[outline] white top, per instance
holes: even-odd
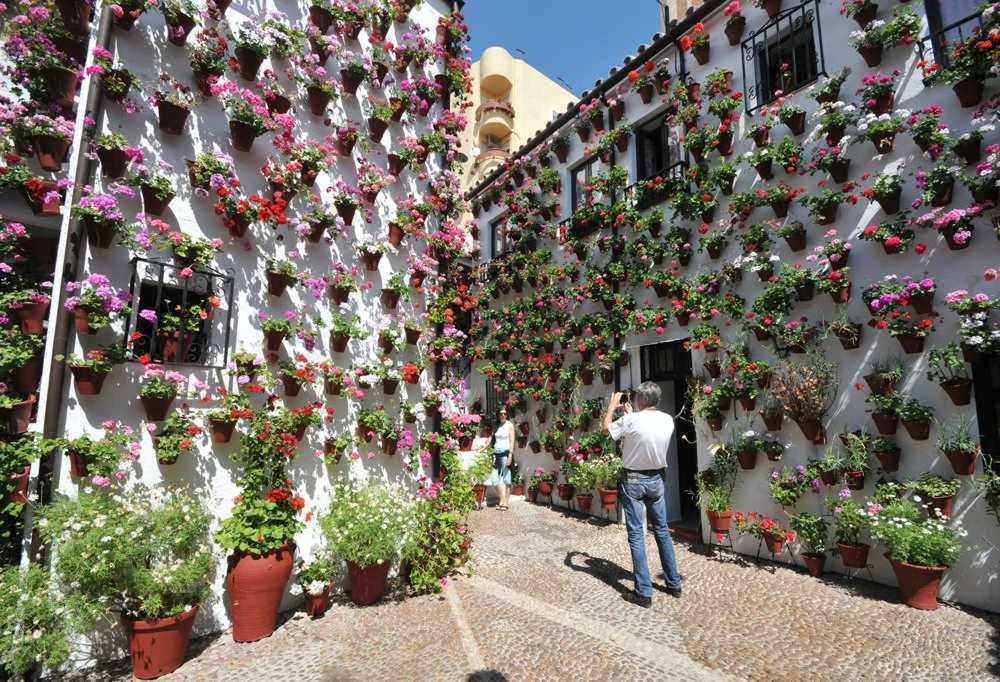
[[[495,439],[494,450],[502,452],[507,451],[509,452],[511,448],[510,437],[510,433],[512,425],[509,419],[499,425],[494,435]]]
[[[616,442],[624,437],[622,445],[624,468],[632,470],[649,470],[667,468],[667,454],[674,436],[674,421],[671,416],[658,410],[643,410],[626,414],[609,424],[609,433]]]

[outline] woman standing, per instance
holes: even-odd
[[[509,420],[505,407],[499,411],[498,427],[494,434],[494,458],[493,469],[487,484],[496,486],[499,498],[497,508],[506,511],[509,507],[509,495],[508,488],[511,484],[511,475],[509,467],[513,462],[513,454],[512,449],[515,437],[513,423]]]

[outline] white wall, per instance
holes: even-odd
[[[981,220],[971,249],[951,253],[941,238],[929,230],[918,229],[917,239],[930,245],[921,257],[911,249],[904,255],[884,256],[880,244],[856,240],[857,233],[880,216],[880,208],[862,198],[856,206],[841,205],[835,226],[841,238],[855,237],[850,267],[854,291],[848,310],[853,321],[865,322],[870,318],[860,297],[860,289],[889,272],[918,276],[928,272],[939,282],[937,310],[944,313],[926,344],[927,351],[955,339],[957,322],[940,301],[946,293],[960,288],[1000,295],[1000,285],[983,281],[983,270],[997,266],[999,250],[988,220]],[[847,42],[857,23],[838,14],[839,3],[821,2],[820,15],[827,74],[849,65],[853,71],[841,89],[841,100],[853,102],[862,76],[871,72],[901,70],[895,107],[913,111],[934,103],[942,104],[952,136],[969,130],[972,109],[961,109],[948,85],[924,89],[914,50],[902,47],[887,51],[879,69],[869,69]],[[954,512],[968,532],[962,557],[945,575],[941,598],[993,610],[1000,608],[996,563],[997,526],[968,478],[964,478]],[[854,389],[870,359],[903,355],[897,340],[866,327],[859,350],[844,351],[835,339],[822,342],[822,353],[840,365],[840,392],[824,423],[832,443],[844,427],[874,430],[863,399],[868,393]],[[904,162],[908,171],[931,167],[907,133],[898,134],[894,153],[873,157],[873,144],[859,139],[849,148],[851,180],[860,181],[861,173],[875,173]],[[711,61],[702,67],[686,54],[687,69],[698,83],[712,70],[720,66],[734,72],[735,89],[745,90],[753,84],[743,84],[740,47],[730,47],[723,32],[725,19],[720,12],[704,23],[711,34]],[[975,405],[956,409],[941,389],[925,379],[926,356],[906,356],[907,372],[901,391],[935,408],[938,419],[958,414],[975,415]],[[898,480],[909,480],[927,471],[952,477],[950,464],[935,447],[935,429],[927,442],[913,442],[901,427],[897,440],[903,451]],[[772,468],[762,455],[754,471],[741,471],[733,509],[783,516],[770,497],[767,480]],[[826,451],[804,440],[795,424],[787,420],[780,437],[789,446],[782,465],[792,467]],[[699,468],[710,465],[709,446],[726,438],[736,421],[730,412],[724,432],[712,434],[700,420],[697,428]],[[792,314],[816,321],[836,316],[828,296],[817,292],[814,302],[798,305]],[[739,254],[739,243],[730,243],[721,261],[709,261],[707,255],[697,253],[684,272],[688,277],[706,269],[716,269]],[[687,330],[671,321],[662,337],[651,332],[627,339],[628,348],[687,337]],[[626,119],[639,122],[665,105],[660,96],[644,106],[636,93],[627,95]],[[573,143],[567,164],[557,165],[563,172],[563,218],[570,216],[568,169],[580,160],[583,146],[568,127]],[[825,227],[813,225],[804,206],[793,204],[788,220],[801,220],[809,230],[808,250],[821,243]],[[870,559],[875,580],[894,585],[894,576],[880,549],[874,548]],[[763,288],[754,273],[746,273],[736,290],[749,304]],[[749,119],[744,113],[736,131],[732,160],[753,147],[752,141],[744,139]],[[826,174],[791,178],[776,168],[774,182],[782,181],[811,190]],[[764,11],[744,2],[747,27],[744,38],[766,22]],[[746,191],[760,183],[754,170],[744,164],[736,181],[736,192]],[[822,496],[808,493],[794,511],[822,512]],[[802,261],[809,251],[793,255],[779,238],[773,248],[783,262]],[[966,207],[972,203],[968,191],[957,182],[952,207]],[[734,536],[738,552],[756,553],[756,539]],[[487,225],[500,213],[496,206],[478,217],[482,235],[488,235]],[[811,113],[817,105],[800,90],[789,98]],[[755,357],[775,362],[769,347],[750,340]],[[652,289],[633,292],[640,305],[658,305]],[[521,460],[552,468],[549,454],[528,454]],[[920,194],[912,178],[903,190],[903,207]],[[582,388],[581,399],[609,394],[610,387]],[[635,180],[635,140],[623,160]],[[576,259],[549,241],[538,248],[551,248],[572,263]],[[751,222],[771,219],[770,210],[763,207],[752,216]],[[817,140],[811,121],[799,142]],[[727,217],[727,199],[721,196],[716,218]],[[638,382],[638,353],[631,352],[631,371]],[[716,118],[702,106],[701,123],[715,124]],[[780,123],[772,132],[772,144],[788,131]],[[695,351],[692,366],[699,373],[704,357]],[[827,570],[842,570],[839,558],[827,561]],[[984,101],[997,92],[996,80],[989,83]],[[870,494],[877,474],[872,472],[863,495]],[[668,228],[675,220],[666,206],[650,209],[666,211]],[[598,309],[589,301],[578,310],[582,314]],[[566,363],[580,362],[577,354],[569,352]],[[628,386],[629,369],[622,371],[622,386]],[[882,7],[880,17],[891,16],[891,7]],[[735,331],[736,325],[722,331],[727,338]],[[761,432],[764,426],[757,419],[753,425]],[[604,263],[608,256],[597,256],[597,263]],[[491,305],[500,306],[507,297]]]
[[[227,120],[218,99],[209,99],[195,108],[179,138],[158,132],[156,110],[143,105],[131,116],[115,103],[107,103],[102,128],[123,133],[130,143],[141,147],[151,168],[159,160],[174,166],[177,194],[163,217],[173,227],[191,235],[223,239],[225,244],[213,267],[235,277],[235,297],[216,312],[211,342],[224,346],[226,313],[232,314],[229,356],[238,350],[262,351],[263,343],[256,314],[261,310],[272,316],[295,310],[302,321],[319,316],[329,324],[334,307],[328,295],[315,299],[305,287],[290,288],[281,298],[267,296],[264,259],[297,249],[303,254],[298,267],[319,276],[329,271],[332,263],[361,264],[353,249],[355,240],[365,236],[384,239],[398,200],[426,192],[428,179],[405,170],[400,181],[378,195],[373,223],[365,225],[361,209],[344,238],[312,244],[296,238],[292,230],[254,224],[244,240],[230,237],[213,209],[213,199],[193,196],[183,160],[214,150],[233,156],[237,174],[249,194],[269,187],[260,169],[268,158],[279,158],[268,133],[256,140],[250,153],[231,148]],[[309,431],[289,469],[296,492],[306,498],[306,510],[316,515],[326,509],[332,480],[341,474],[404,482],[413,487],[422,470],[414,456],[415,473],[404,472],[402,452],[391,458],[382,454],[377,441],[359,446],[361,458],[352,462],[346,455],[336,467],[325,464],[321,456],[325,435],[354,430],[357,410],[385,403],[388,412],[397,414],[402,401],[420,399],[433,368],[427,369],[420,387],[401,382],[396,396],[383,396],[380,386],[373,387],[362,403],[324,395],[321,384],[303,388],[298,398],[281,398],[289,408],[319,400],[336,411],[332,422]],[[230,459],[241,443],[239,431],[228,445],[212,445],[208,437],[203,438],[196,453],[183,455],[178,464],[158,466],[149,434],[142,433],[143,449],[132,479],[148,484],[175,483],[195,490],[213,512],[216,521],[227,516],[238,489],[239,468]],[[407,256],[422,253],[423,241],[409,236],[398,249],[383,256],[378,275],[365,275],[372,289],[353,293],[348,305],[372,336],[362,341],[352,341],[348,354],[330,354],[328,332],[317,330],[317,347],[309,353],[301,342],[286,339],[282,359],[301,352],[316,362],[327,358],[344,368],[379,358],[376,330],[386,325],[389,315],[379,301],[380,288],[394,271],[407,272]],[[119,420],[138,429],[146,417],[138,397],[143,367],[133,363],[113,370],[99,397],[77,396],[67,372],[67,393],[60,431],[68,437],[100,433],[103,420]],[[148,86],[162,70],[193,86],[186,49],[167,44],[162,15],[152,10],[143,15],[130,32],[114,31],[110,50]],[[348,118],[361,123],[361,133],[367,132],[361,107],[369,95],[368,85],[361,86],[356,97],[343,97],[331,104],[327,119],[310,115],[304,92],[292,96],[297,138],[322,139]],[[117,287],[129,287],[129,252],[117,246],[107,250],[88,249],[80,277],[96,272],[108,275]],[[391,124],[381,143],[365,154],[369,160],[385,169],[387,152],[395,149],[403,136],[425,133],[442,110],[437,103],[426,118],[406,116],[402,124]],[[196,624],[196,633],[219,631],[230,624],[223,598],[226,554],[220,548],[211,602],[203,605]],[[284,11],[295,26],[308,22],[307,7],[276,3],[258,6],[237,2],[226,13],[233,28],[268,11]],[[356,184],[355,162],[340,156],[328,172],[320,175],[315,188],[333,208],[326,190],[339,177]],[[450,11],[445,0],[428,0],[411,12],[411,22],[424,26],[432,40],[439,16]],[[169,365],[214,389],[220,386],[236,388],[227,372]],[[71,479],[67,459],[61,458],[57,470],[57,494],[72,495],[86,482]],[[296,539],[300,556],[310,556],[320,540],[315,519]],[[71,353],[121,339],[120,322],[114,333],[107,331],[95,338],[71,340]],[[399,304],[402,315],[419,317],[429,299],[421,295]],[[306,195],[299,193],[288,210],[290,217],[307,211]],[[141,211],[139,197],[122,203],[127,216]],[[412,345],[393,354],[404,361],[418,356]],[[265,61],[260,73],[271,65],[280,76],[290,64]],[[395,42],[405,28],[394,22],[388,37]],[[410,425],[418,439],[429,423]],[[440,170],[437,158],[428,160],[430,175]],[[352,46],[367,45],[367,28]],[[95,186],[106,186],[96,163]],[[438,67],[431,61],[424,72],[432,78]],[[286,594],[282,608],[292,607],[297,600]],[[336,58],[332,56],[326,68],[337,75]],[[282,81],[294,94],[295,86],[282,77]],[[150,254],[169,262],[169,254]],[[229,74],[241,86],[248,84]]]

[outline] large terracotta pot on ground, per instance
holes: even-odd
[[[377,603],[384,595],[387,577],[390,565],[388,561],[363,567],[348,561],[348,574],[350,582],[351,598],[356,605],[365,606]]]
[[[230,602],[230,611],[233,624],[233,640],[239,642],[255,641],[271,635],[275,629],[279,607],[284,590],[293,568],[295,543],[288,543],[261,556],[244,553],[229,555],[229,566],[225,582]]]
[[[931,567],[923,566],[892,560],[886,553],[895,574],[897,581],[901,600],[909,607],[925,610],[936,610],[939,604],[937,599],[941,579],[948,566]]]
[[[183,664],[193,625],[200,606],[196,605],[189,610],[178,615],[165,618],[142,620],[121,619],[122,627],[128,639],[132,665],[133,675],[139,679],[153,679],[173,672]]]
[[[848,568],[862,569],[866,567],[870,545],[866,544],[852,544],[837,542],[836,546],[841,556],[844,566]]]

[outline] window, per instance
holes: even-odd
[[[947,64],[948,45],[966,39],[974,30],[982,25],[982,10],[976,7],[981,4],[981,0],[925,0],[925,10],[930,34],[922,42],[922,48],[926,49],[928,41],[934,55],[927,55],[927,59],[933,56],[934,61],[943,65]]]
[[[584,195],[584,188],[590,178],[596,174],[595,169],[598,160],[595,156],[570,171],[571,177],[571,210],[575,212],[581,202]]]
[[[136,258],[133,263],[130,293],[133,301],[133,315],[126,327],[125,336],[136,358],[147,354],[154,363],[191,364],[216,368],[225,367],[228,361],[233,283],[231,276],[204,269],[196,269],[189,277],[181,277],[179,269],[171,264]],[[152,311],[155,315],[143,312]]]
[[[508,248],[507,219],[507,215],[505,214],[494,219],[490,224],[490,259],[497,258],[505,254]]]
[[[994,456],[994,467],[1000,465],[1000,357],[993,355],[980,358],[972,365],[979,432],[981,441],[982,451]]]
[[[664,174],[678,155],[675,146],[675,137],[672,137],[672,127],[666,118],[657,117],[653,122],[639,129],[636,134],[638,146],[638,162],[637,173],[640,180]]]
[[[821,29],[819,23],[818,0],[811,0],[800,5],[784,10],[773,20],[749,36],[742,44],[743,62],[743,78],[746,85],[745,97],[747,112],[750,113],[776,99],[778,92],[788,93],[799,89],[817,79],[820,74],[825,74]]]

